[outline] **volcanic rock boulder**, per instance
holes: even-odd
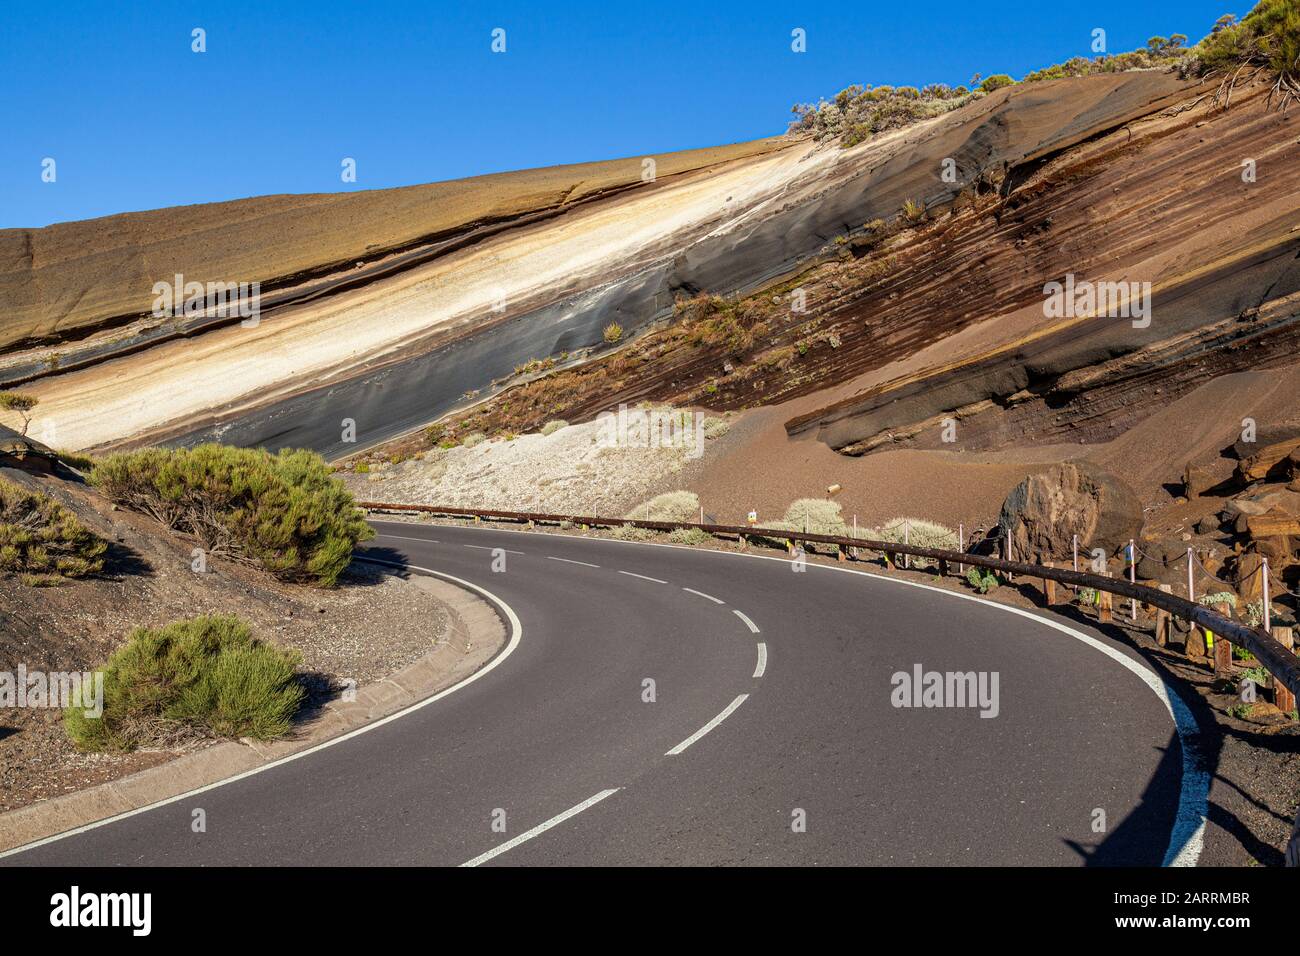
[[[1086,462],[1066,462],[1022,481],[1008,496],[1002,508],[999,524],[1009,541],[1012,557],[1020,561],[1040,558],[1069,558],[1072,554],[1072,538],[1077,533],[1081,551],[1102,548],[1111,553],[1139,536],[1143,523],[1142,505],[1133,490],[1120,479]]]
[[[1256,553],[1249,552],[1242,555],[1237,562],[1233,582],[1241,603],[1254,603],[1262,599],[1262,576],[1263,556]]]
[[[1292,455],[1300,449],[1300,423],[1293,422],[1260,430],[1255,442],[1237,441],[1232,448],[1239,461],[1236,471],[1236,477],[1243,482],[1259,481],[1267,478],[1294,478],[1292,460]]]
[[[1184,496],[1190,500],[1205,494],[1214,483],[1210,475],[1205,469],[1195,466],[1189,462],[1185,467],[1183,476],[1184,490]]]

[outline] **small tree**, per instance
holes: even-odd
[[[26,436],[31,419],[30,411],[35,408],[39,401],[35,396],[29,394],[9,391],[2,391],[0,395],[0,409],[17,412],[23,419],[22,435]]]

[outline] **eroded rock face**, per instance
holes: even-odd
[[[1237,441],[1232,448],[1239,460],[1235,476],[1244,483],[1268,479],[1287,479],[1294,478],[1293,456],[1300,452],[1300,422],[1293,422],[1262,429],[1253,442]]]
[[[1067,462],[1025,479],[1007,496],[998,522],[1009,538],[1013,559],[1032,560],[1039,558],[1063,559],[1072,556],[1072,536],[1078,533],[1080,549],[1104,548],[1109,555],[1139,535],[1143,522],[1142,504],[1130,487],[1120,479],[1086,462]]]

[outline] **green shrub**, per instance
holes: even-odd
[[[609,530],[607,536],[618,540],[631,541],[650,541],[656,537],[656,532],[647,529],[625,526],[618,526]]]
[[[956,551],[961,550],[956,531],[940,524],[915,518],[897,517],[887,522],[881,527],[860,532],[860,536],[870,539],[899,543],[905,543],[918,547]],[[920,558],[913,558],[909,561],[912,567],[921,568],[932,566],[935,562],[930,559]]]
[[[1194,53],[1202,72],[1224,70],[1245,63],[1265,63],[1289,86],[1295,82],[1300,71],[1300,9],[1293,0],[1263,0],[1239,22],[1222,17],[1212,33],[1195,48]]]
[[[968,583],[982,594],[987,593],[1000,585],[1000,581],[993,572],[976,567],[971,567],[967,573]]]
[[[471,432],[462,439],[460,444],[464,447],[469,448],[475,447],[487,440],[487,436],[481,432]]]
[[[185,734],[234,738],[270,739],[285,734],[306,693],[294,672],[301,659],[296,653],[259,641],[237,617],[213,615],[176,622],[159,629],[138,629],[108,660],[103,670],[104,712],[97,718],[84,714],[89,701],[75,703],[64,712],[65,729],[79,749],[125,751]]]
[[[1007,74],[993,74],[984,79],[979,88],[986,93],[990,93],[998,89],[1015,84],[1015,80]]]
[[[317,454],[302,450],[285,450],[274,456],[264,451],[208,444],[189,449],[148,449],[111,455],[96,464],[89,480],[111,501],[154,517],[170,528],[196,537],[209,552],[261,566],[282,580],[308,582],[331,587],[349,562],[355,545],[374,536],[352,498]]]
[[[557,419],[546,422],[539,431],[543,436],[548,436],[564,428],[568,427],[568,422]]]
[[[1263,598],[1247,604],[1245,610],[1246,623],[1253,628],[1262,628],[1264,623],[1264,616],[1265,612]],[[1270,626],[1285,626],[1284,620],[1274,613],[1270,607],[1269,612],[1271,617]]]
[[[1248,668],[1238,674],[1238,682],[1250,680],[1258,687],[1264,688],[1268,686],[1270,676],[1267,670],[1260,666]]]
[[[1203,595],[1198,599],[1198,603],[1204,606],[1211,607],[1218,604],[1225,604],[1235,609],[1237,605],[1237,597],[1234,593],[1226,591],[1220,591]]]
[[[52,583],[55,576],[74,578],[95,574],[103,569],[107,543],[84,527],[74,514],[46,495],[28,491],[19,485],[0,478],[0,572],[19,574],[24,583],[35,585]]]
[[[624,330],[620,324],[616,322],[611,322],[603,328],[603,340],[610,345],[616,343],[622,339]]]
[[[730,427],[730,423],[721,417],[711,416],[705,418],[702,423],[703,432],[706,439],[711,440],[720,438],[726,434]]]
[[[695,493],[684,491],[674,491],[659,495],[635,507],[625,517],[632,520],[685,523],[698,521],[700,505],[698,497]]]
[[[25,437],[29,426],[31,418],[30,412],[39,404],[39,399],[30,394],[10,391],[0,391],[0,410],[14,411],[22,418],[23,424],[21,432]]]
[[[700,546],[711,544],[714,540],[712,535],[698,528],[685,528],[672,531],[667,536],[667,540],[672,543],[685,545]]]
[[[794,501],[788,508],[779,527],[785,530],[804,531],[815,534],[834,535],[843,535],[847,533],[841,513],[842,507],[838,502],[825,499],[804,498]]]

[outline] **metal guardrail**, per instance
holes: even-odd
[[[1036,578],[1078,588],[1088,588],[1129,598],[1166,611],[1250,651],[1271,675],[1292,693],[1300,698],[1300,658],[1265,631],[1226,618],[1207,607],[1163,591],[1117,578],[978,555],[856,537],[838,536],[751,526],[737,526],[684,522],[669,522],[437,506],[368,502],[358,502],[358,507],[372,511],[413,512],[452,517],[492,518],[508,521],[581,525],[614,528],[627,527],[658,531],[697,529],[713,535],[732,535],[761,538],[837,546],[843,555],[848,549],[875,551],[889,556],[906,554],[947,564],[971,565],[1009,574]]]

